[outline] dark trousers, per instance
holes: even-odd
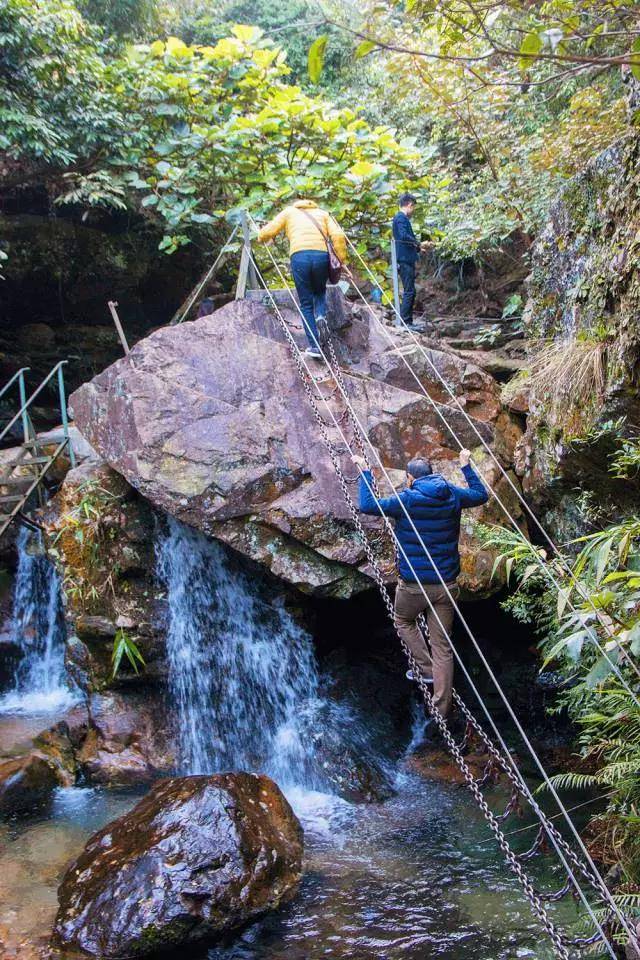
[[[399,634],[411,651],[424,677],[433,677],[434,687],[433,694],[436,708],[446,717],[450,714],[452,705],[452,690],[454,667],[454,656],[449,642],[454,616],[454,608],[448,595],[441,583],[420,585],[399,580],[396,590],[394,613],[394,621]],[[427,647],[417,622],[420,613],[425,613],[429,634],[430,652]],[[460,590],[454,582],[447,585],[453,597],[457,598]],[[431,603],[425,600],[423,589]]]
[[[413,310],[416,292],[415,283],[416,267],[414,263],[398,262],[398,273],[402,282],[403,290],[403,295],[400,310],[401,317],[404,322],[410,324],[413,322]]]
[[[319,347],[319,335],[315,318],[326,315],[326,286],[328,281],[329,259],[328,252],[309,250],[294,253],[291,257],[291,268],[294,282],[298,295],[306,333],[310,346],[315,348]]]

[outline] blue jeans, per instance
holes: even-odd
[[[408,324],[412,324],[413,320],[413,308],[416,294],[415,281],[416,268],[414,263],[398,262],[398,271],[403,287],[403,295],[400,310],[400,314],[403,321]]]
[[[316,321],[317,317],[326,315],[326,287],[328,280],[329,257],[327,252],[311,250],[295,252],[291,257],[291,269],[303,316],[305,330],[310,346],[317,349],[319,345],[319,336]]]

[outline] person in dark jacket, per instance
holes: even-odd
[[[419,258],[421,250],[427,249],[430,245],[430,241],[419,242],[413,230],[411,219],[416,207],[416,197],[406,192],[399,199],[399,211],[395,214],[392,224],[393,239],[395,243],[397,267],[403,288],[403,295],[400,310],[401,317],[405,324],[413,326],[413,312],[416,290],[415,286],[416,264]]]
[[[391,517],[395,520],[395,532],[399,542],[398,579],[395,598],[395,623],[399,633],[412,652],[422,675],[434,684],[434,698],[437,709],[446,717],[452,712],[453,654],[448,639],[454,619],[454,607],[450,596],[457,597],[459,592],[456,581],[460,571],[459,541],[461,509],[479,506],[488,500],[488,494],[480,478],[471,465],[469,450],[461,450],[460,465],[468,487],[458,487],[434,472],[429,462],[421,456],[411,460],[407,467],[407,488],[397,496],[376,499],[365,481],[371,482],[371,476],[362,457],[353,458],[361,472],[359,496],[361,511],[366,514]],[[418,617],[426,613],[431,648],[429,652],[417,623]]]

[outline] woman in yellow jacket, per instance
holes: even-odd
[[[280,213],[260,230],[258,238],[261,242],[272,240],[276,235],[284,230],[289,241],[291,269],[300,304],[309,345],[307,354],[316,359],[321,359],[317,321],[326,316],[326,287],[328,280],[329,259],[325,238],[330,239],[340,260],[346,262],[346,244],[345,235],[333,218],[312,200],[299,199]]]

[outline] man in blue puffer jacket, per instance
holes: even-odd
[[[460,569],[459,542],[461,509],[482,505],[488,500],[488,494],[480,478],[470,463],[470,451],[461,450],[460,465],[468,486],[464,488],[453,485],[442,476],[434,473],[429,462],[421,456],[411,460],[407,467],[407,488],[398,495],[377,499],[369,489],[365,480],[371,483],[371,475],[361,457],[353,457],[361,472],[360,485],[360,509],[363,513],[393,518],[399,545],[399,576],[395,599],[395,623],[400,635],[410,648],[423,676],[433,682],[435,706],[446,717],[452,712],[453,654],[448,639],[454,619],[454,609],[449,593],[455,598],[459,592],[456,582]],[[417,624],[420,613],[425,613],[429,630],[431,650],[430,654]]]

